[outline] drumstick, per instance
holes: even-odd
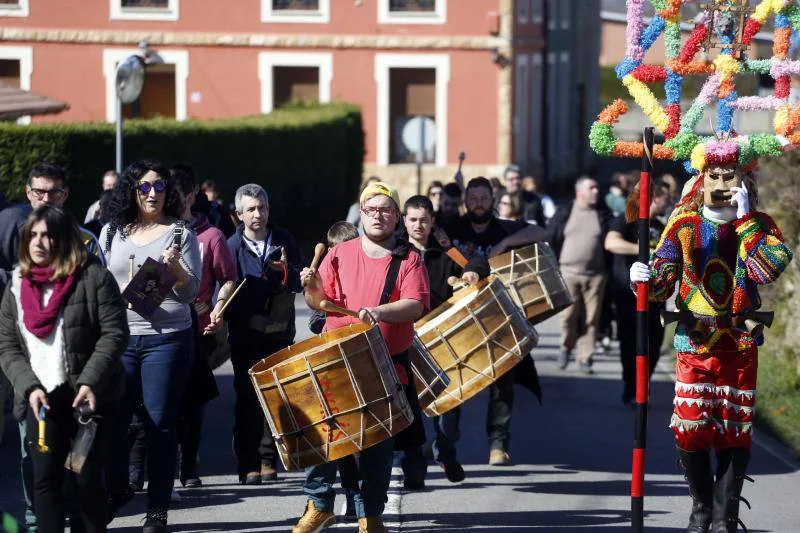
[[[456,247],[452,247],[447,250],[446,255],[458,265],[463,268],[466,267],[469,261],[467,259]]]
[[[322,243],[318,243],[315,247],[314,256],[311,263],[309,268],[316,271],[325,253],[326,249],[326,245]]]
[[[448,285],[449,285],[454,288],[460,288],[468,285],[469,284],[465,281],[455,276],[450,276],[447,280]]]
[[[462,165],[464,161],[466,156],[464,151],[460,151],[458,157],[458,172],[461,172],[462,168]]]
[[[134,274],[135,260],[135,255],[130,253],[129,258],[129,283],[133,278]],[[132,303],[128,302],[128,306],[127,304],[128,309],[132,309]]]
[[[360,318],[359,312],[340,307],[327,300],[322,300],[320,303],[320,308],[327,313],[337,313],[341,314],[355,318]]]
[[[223,316],[225,311],[232,301],[236,296],[244,285],[246,284],[247,278],[245,278],[228,298],[220,310],[219,317]]]

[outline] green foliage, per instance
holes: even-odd
[[[759,365],[757,416],[765,425],[800,455],[800,354],[797,350],[800,336],[797,320],[800,315],[800,256],[798,248],[800,244],[800,219],[797,215],[797,206],[800,201],[800,156],[793,152],[764,164],[759,177],[759,210],[769,213],[775,221],[795,255],[794,260],[775,283],[769,285],[761,290],[764,310],[775,310],[775,323],[766,332],[766,343],[760,350]]]
[[[210,178],[216,182],[222,197],[230,202],[237,187],[253,181],[264,186],[270,197],[272,220],[290,230],[300,242],[308,245],[321,239],[331,224],[345,217],[348,206],[354,201],[361,178],[364,152],[364,136],[359,108],[348,104],[288,106],[269,115],[220,120],[175,122],[167,119],[125,122],[124,135],[125,162],[129,163],[140,158],[157,159],[169,165],[178,161],[189,161],[194,167],[199,181]],[[114,125],[101,123],[37,124],[24,127],[0,123],[0,189],[10,198],[22,200],[28,170],[36,163],[46,161],[63,166],[69,179],[70,196],[66,206],[82,219],[86,209],[99,195],[101,175],[114,166],[115,150]]]

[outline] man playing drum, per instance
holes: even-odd
[[[545,240],[545,230],[537,225],[510,221],[501,221],[494,216],[494,200],[490,182],[484,177],[475,177],[468,183],[465,195],[467,214],[451,226],[451,237],[454,245],[469,259],[476,256],[493,257],[513,248]],[[519,380],[524,376],[515,376],[516,372],[511,370],[490,387],[490,401],[487,416],[487,430],[490,448],[489,464],[497,466],[509,464],[508,446],[510,438],[509,428],[512,414],[514,393],[513,386],[515,379]]]
[[[431,309],[435,309],[453,295],[453,289],[447,281],[452,276],[460,277],[470,285],[489,275],[489,266],[485,257],[476,256],[463,269],[447,255],[438,241],[432,235],[434,210],[432,203],[426,196],[418,195],[408,199],[404,206],[404,223],[409,242],[416,248],[423,257],[429,275]],[[435,439],[433,443],[434,458],[442,467],[448,480],[454,483],[462,481],[465,477],[464,471],[456,457],[455,444],[459,437],[458,428],[461,408],[457,407],[434,419]],[[425,461],[422,457],[421,448],[406,450],[402,464],[404,472],[404,485],[407,491],[424,487]]]
[[[300,272],[307,304],[313,309],[320,309],[321,300],[328,300],[343,308],[358,309],[361,321],[379,325],[402,382],[407,385],[411,377],[407,352],[413,339],[413,323],[429,309],[429,285],[427,272],[419,254],[394,237],[394,231],[400,219],[398,192],[389,185],[379,182],[366,187],[360,197],[360,218],[365,232],[361,238],[342,243],[330,250],[317,271],[308,268]],[[354,498],[360,533],[386,532],[381,519],[391,475],[394,439],[388,439],[364,450],[359,457],[360,489]],[[304,490],[309,499],[305,512],[292,533],[308,533],[321,531],[335,522],[333,511],[336,463],[326,463],[307,469]],[[331,313],[326,320],[325,329],[329,331],[350,324],[355,319]],[[387,280],[396,269],[396,281],[386,304],[381,302]],[[412,406],[417,404],[416,394],[408,398]]]

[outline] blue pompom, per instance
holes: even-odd
[[[646,53],[663,32],[666,25],[664,19],[659,16],[656,16],[652,18],[650,23],[646,30],[641,35],[639,45]]]
[[[724,98],[718,101],[717,120],[717,132],[731,132],[732,130],[733,109],[729,104],[738,98],[738,94],[734,91]]]
[[[683,162],[683,166],[685,170],[688,174],[693,175],[698,174],[698,171],[693,168],[690,161],[687,160]]]
[[[785,15],[781,14],[777,14],[774,19],[774,25],[776,29],[787,28],[791,26],[789,18]]]
[[[637,61],[626,57],[623,61],[619,63],[615,69],[618,78],[621,79],[623,78],[637,68],[641,63],[641,61]]]
[[[681,99],[683,78],[667,69],[667,78],[664,85],[666,96],[666,102],[669,104],[673,104],[680,103],[680,97]]]

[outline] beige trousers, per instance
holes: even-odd
[[[575,359],[580,363],[591,363],[601,311],[604,291],[607,278],[606,274],[583,275],[562,271],[563,278],[572,295],[574,304],[561,313],[561,349],[571,353],[576,347]]]

